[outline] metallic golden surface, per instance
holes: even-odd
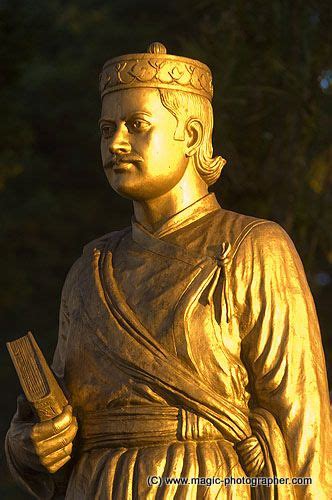
[[[212,78],[210,69],[204,64],[196,60],[167,54],[165,46],[160,43],[156,42],[149,46],[147,53],[133,54],[126,55],[114,58],[106,62],[100,77],[100,90],[102,97],[107,93],[123,89],[132,88],[155,88],[186,91],[203,96],[211,101],[213,95]]]
[[[69,455],[77,425],[69,410],[48,426],[39,427],[18,411],[7,437],[7,457],[16,479],[38,498],[53,498],[62,490],[68,499],[131,499],[135,498],[182,499],[208,498],[329,499],[328,479],[330,430],[326,372],[315,308],[299,257],[288,235],[275,223],[224,210],[207,188],[218,178],[225,161],[219,156],[213,157],[211,92],[203,85],[198,92],[193,80],[184,84],[176,69],[188,64],[193,75],[204,64],[166,54],[162,45],[154,42],[148,53],[123,56],[105,64],[102,78],[101,149],[103,166],[109,182],[118,193],[133,200],[134,215],[131,227],[105,235],[87,245],[67,276],[62,295],[58,344],[54,355],[53,370],[66,386],[79,428],[73,452],[75,459],[62,468]],[[253,487],[245,482],[227,487],[222,484],[149,484],[148,477],[196,477],[270,477],[289,478],[289,484]],[[158,69],[162,62],[175,64],[164,84]],[[312,477],[312,484],[297,486],[290,483],[294,477]],[[22,431],[35,448],[25,449],[18,437]]]

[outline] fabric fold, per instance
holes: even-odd
[[[95,252],[95,276],[96,282],[95,286],[102,291],[103,301],[103,316],[100,316],[96,339],[99,339],[98,345],[112,360],[119,367],[131,376],[148,383],[150,387],[155,388],[169,398],[171,393],[179,406],[184,405],[208,419],[222,431],[226,439],[237,441],[249,436],[251,432],[245,408],[237,407],[215,392],[198,378],[192,367],[185,366],[175,357],[162,348],[137,319],[124,300],[114,278],[112,264],[112,253],[114,247],[108,246],[101,252]],[[195,290],[207,288],[214,274],[216,265],[210,258],[208,262],[199,274],[194,268]],[[116,322],[116,330],[126,339],[112,344],[112,349],[107,341],[107,332],[112,331],[111,322]],[[188,298],[192,301],[194,297],[189,293]],[[197,293],[193,300],[200,300]],[[86,310],[89,311],[89,304],[85,304]],[[132,343],[132,350],[126,347]],[[122,346],[126,346],[124,353]]]

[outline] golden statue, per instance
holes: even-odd
[[[38,498],[95,499],[197,499],[206,498],[331,499],[327,486],[329,423],[329,405],[324,358],[315,310],[302,265],[291,240],[277,224],[224,210],[207,188],[218,179],[225,160],[213,156],[212,143],[213,114],[211,73],[207,66],[195,60],[167,54],[163,44],[153,43],[147,53],[127,55],[110,60],[104,66],[100,81],[102,108],[100,123],[102,161],[109,183],[118,194],[133,200],[134,215],[131,227],[107,234],[87,245],[67,276],[62,295],[59,337],[52,367],[70,402],[60,415],[39,423],[32,419],[29,406],[21,397],[7,437],[7,454],[12,473],[26,490]]]

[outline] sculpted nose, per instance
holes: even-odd
[[[120,126],[109,140],[108,148],[111,154],[123,154],[128,153],[131,151],[131,147],[129,142],[128,131],[126,127],[124,126]]]

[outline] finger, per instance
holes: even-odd
[[[50,438],[46,440],[43,440],[39,442],[35,442],[35,450],[39,456],[45,456],[64,448],[72,442],[77,432],[76,418],[69,427],[62,432],[57,435]]]
[[[71,455],[72,449],[72,445],[71,443],[61,450],[57,450],[57,451],[46,456],[40,458],[40,462],[43,466],[47,467],[52,465]]]
[[[64,409],[62,413],[58,416],[48,421],[42,422],[35,425],[32,432],[32,436],[31,436],[34,441],[40,441],[51,437],[58,434],[68,427],[71,423],[73,418],[72,415],[72,407],[68,404]]]
[[[58,471],[64,464],[68,462],[71,458],[72,457],[68,456],[56,463],[47,467],[46,467],[49,473],[53,473],[52,474]]]

